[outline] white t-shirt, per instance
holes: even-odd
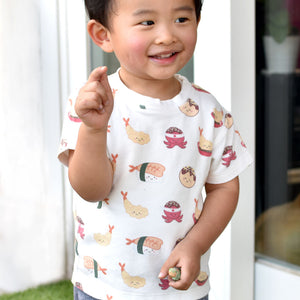
[[[158,278],[159,271],[175,246],[189,231],[200,216],[203,205],[202,192],[205,183],[217,184],[226,182],[238,176],[252,161],[231,116],[215,99],[212,95],[192,84],[184,77],[176,75],[182,86],[181,92],[172,99],[162,101],[141,95],[127,88],[121,81],[118,72],[108,77],[114,96],[114,109],[109,122],[107,137],[107,151],[115,169],[113,187],[108,198],[98,203],[89,203],[74,193],[74,205],[76,249],[73,283],[87,294],[100,299],[151,299],[176,300],[199,299],[209,293],[209,250],[201,259],[201,272],[198,278],[187,291],[180,291],[169,287],[168,280]],[[64,164],[68,164],[68,149],[75,149],[80,122],[74,111],[75,96],[70,99],[67,113],[65,118],[59,152],[59,158]]]

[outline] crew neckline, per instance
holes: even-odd
[[[173,97],[169,99],[163,100],[158,99],[160,98],[153,98],[149,96],[144,95],[134,91],[134,90],[128,88],[121,79],[119,73],[120,67],[114,74],[110,75],[117,85],[117,90],[122,91],[120,94],[122,95],[126,95],[126,100],[127,104],[131,103],[139,106],[139,107],[144,105],[148,107],[159,107],[173,105],[175,104],[176,106],[181,105],[189,98],[184,96],[187,95],[188,80],[183,76],[179,74],[175,74],[174,76],[179,82],[181,86],[181,89],[179,93]]]

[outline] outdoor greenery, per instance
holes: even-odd
[[[60,282],[48,285],[41,286],[37,288],[27,290],[23,292],[0,296],[0,300],[72,300],[73,298],[73,287],[70,281],[62,281]]]

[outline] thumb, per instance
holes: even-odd
[[[105,72],[104,72],[99,80],[100,82],[103,86],[106,92],[107,97],[108,97],[104,104],[107,105],[113,102],[113,96],[111,88],[108,80],[107,71],[107,67],[103,67],[105,68]]]
[[[101,81],[102,76],[107,72],[107,67],[98,67],[94,69],[89,76],[88,81],[89,82],[97,81]]]

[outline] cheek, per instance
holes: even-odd
[[[188,50],[189,48],[191,52],[193,52],[197,42],[197,35],[195,34],[191,34],[193,35],[186,35],[182,37],[182,39],[184,43],[187,47]]]
[[[128,49],[130,49],[131,53],[133,56],[137,56],[145,53],[145,52],[147,48],[147,43],[144,38],[143,38],[139,36],[134,36],[129,39],[128,45]]]

